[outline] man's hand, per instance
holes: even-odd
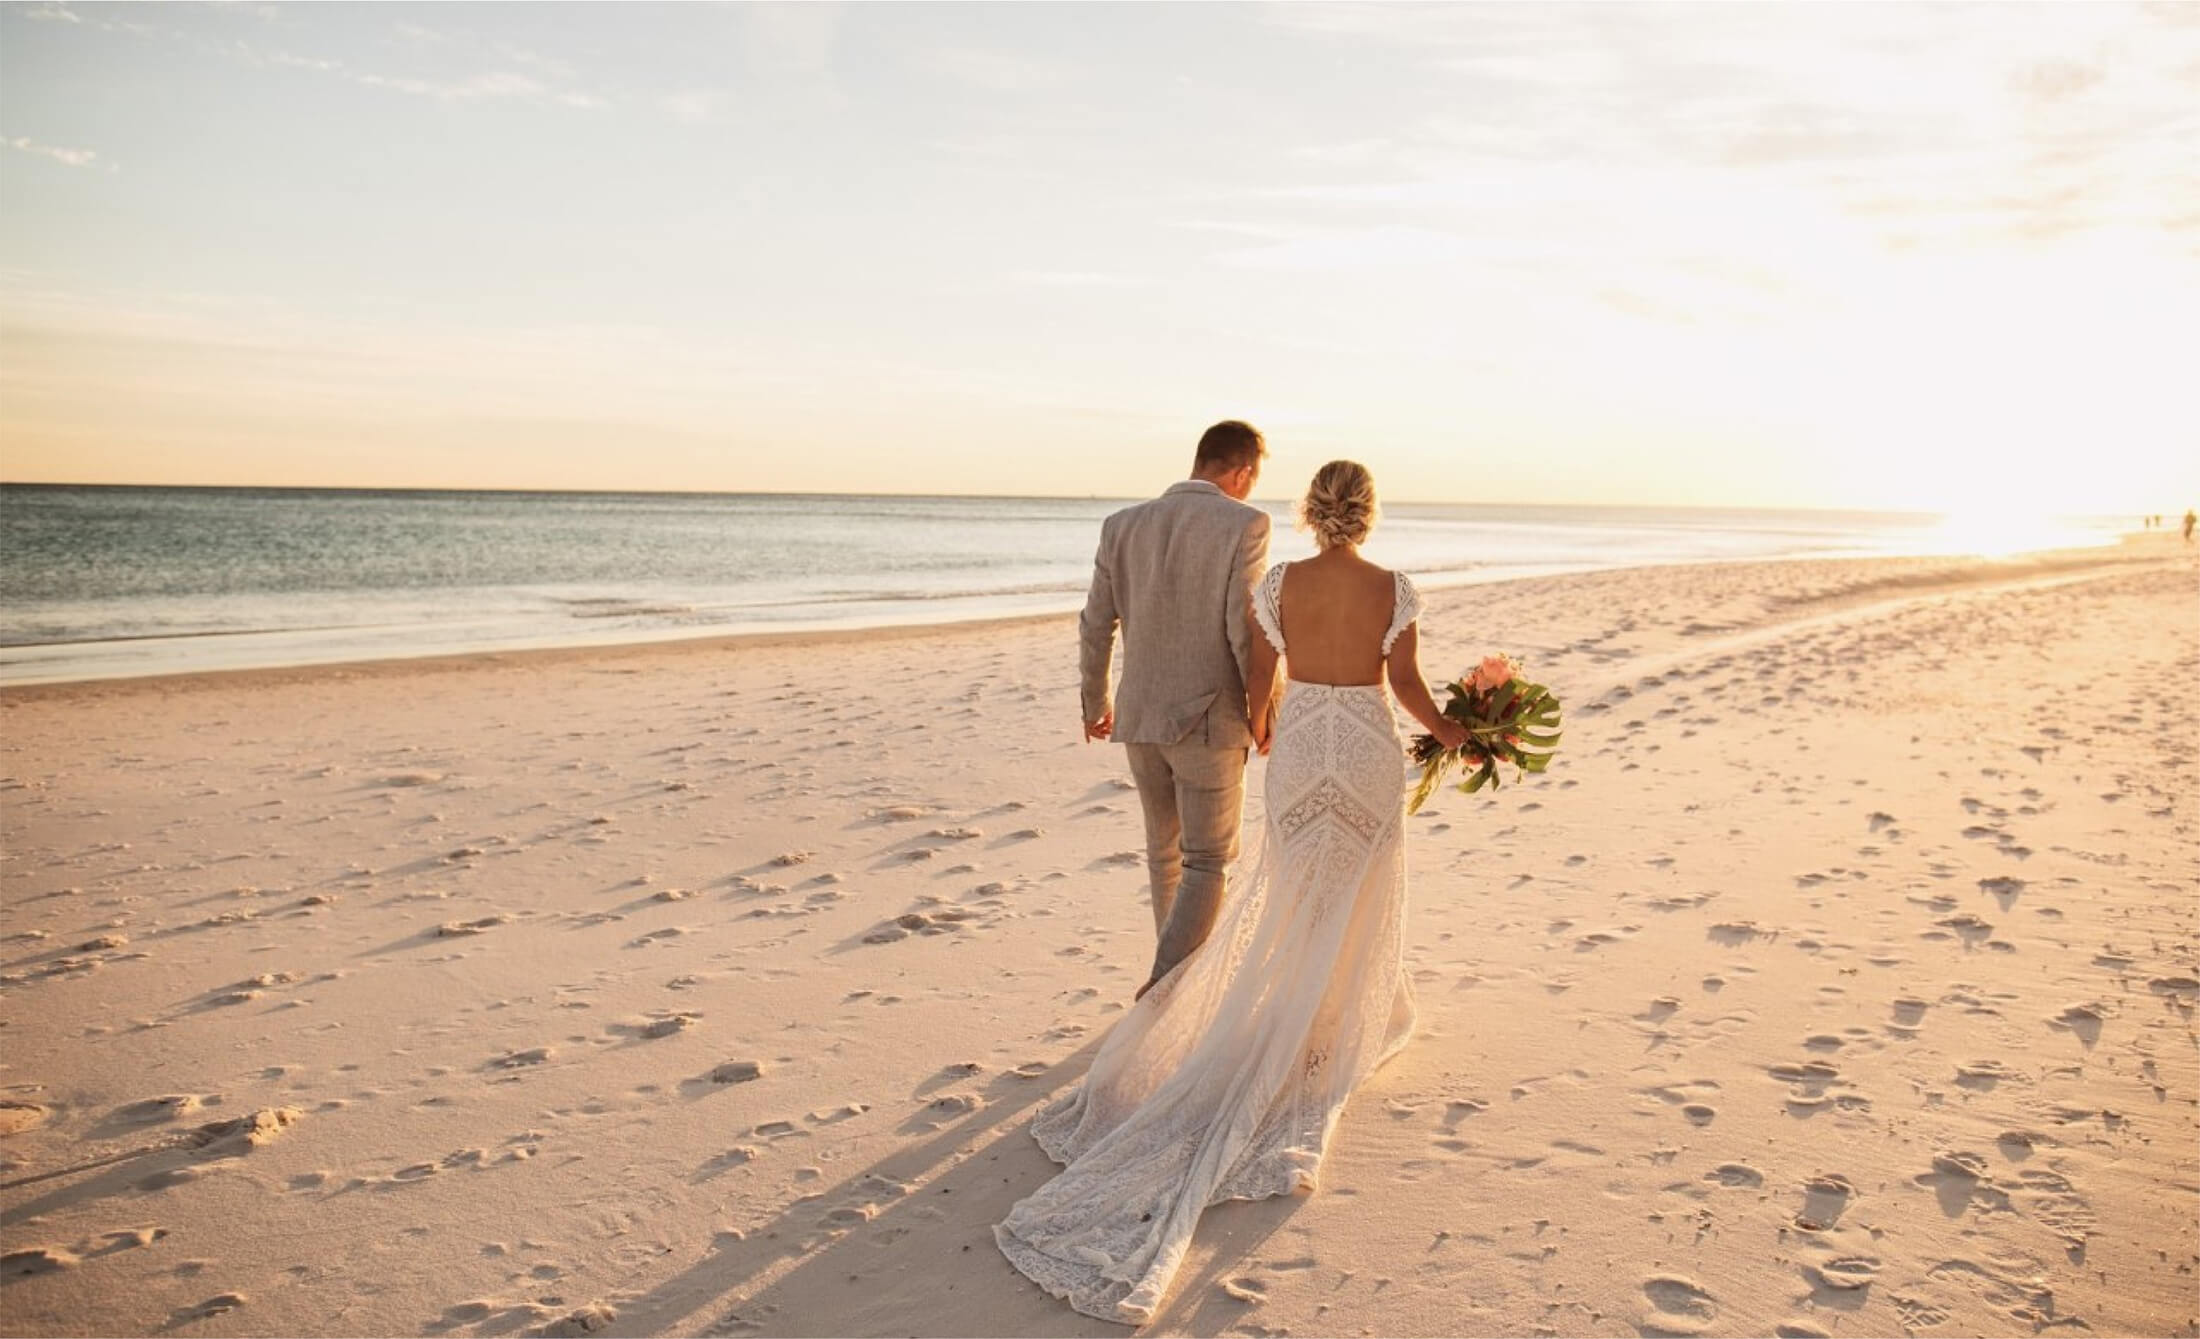
[[[1085,723],[1083,728],[1085,742],[1105,741],[1111,736],[1114,720],[1114,715],[1111,709],[1096,722]]]

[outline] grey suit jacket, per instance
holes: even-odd
[[[1250,648],[1247,614],[1250,592],[1265,566],[1271,523],[1268,513],[1230,498],[1210,482],[1186,479],[1159,497],[1112,514],[1103,524],[1092,583],[1080,623],[1083,712],[1090,723],[1115,710],[1114,742],[1166,744],[1200,742],[1219,747],[1251,746],[1246,693]],[[1123,667],[1119,696],[1110,699],[1110,669],[1117,624],[1123,633]]]

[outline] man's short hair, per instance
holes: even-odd
[[[1258,463],[1268,452],[1262,434],[1250,424],[1236,420],[1225,420],[1207,429],[1199,441],[1194,463],[1194,473],[1225,472]]]

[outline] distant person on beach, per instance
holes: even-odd
[[[1405,960],[1405,761],[1394,702],[1451,750],[1467,742],[1466,727],[1440,714],[1418,666],[1420,598],[1409,578],[1365,560],[1357,551],[1375,522],[1374,480],[1362,464],[1334,460],[1317,473],[1300,509],[1321,553],[1271,570],[1253,589],[1251,615],[1260,639],[1248,668],[1250,721],[1265,754],[1265,830],[1251,874],[1238,880],[1212,938],[1165,974],[1109,1029],[1081,1082],[1035,1114],[1031,1133],[1063,1169],[996,1224],[995,1240],[1011,1265],[1082,1314],[1130,1326],[1150,1323],[1166,1298],[1205,1208],[1228,1199],[1261,1199],[1315,1189],[1330,1134],[1356,1088],[1407,1043],[1416,1012]],[[1132,648],[1140,625],[1126,618]]]
[[[2196,521],[2196,516],[2194,510],[2188,509],[2183,518],[2182,525],[2182,535],[2184,542],[2188,543],[2192,542]]]
[[[1088,598],[1080,621],[1083,737],[1122,743],[1142,805],[1157,948],[1144,992],[1206,940],[1222,903],[1226,867],[1238,857],[1245,763],[1255,738],[1247,691],[1252,651],[1247,621],[1251,591],[1265,564],[1271,526],[1269,515],[1245,502],[1259,477],[1266,446],[1261,432],[1234,419],[1211,426],[1199,440],[1190,477],[1151,500],[1114,513],[1103,522]],[[1118,626],[1124,643],[1120,692],[1111,694],[1110,669]]]

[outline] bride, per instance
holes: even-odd
[[[1419,597],[1409,579],[1364,560],[1358,552],[1376,517],[1373,479],[1362,464],[1336,460],[1317,472],[1299,511],[1320,546],[1317,558],[1271,568],[1252,596],[1258,627],[1250,686],[1251,720],[1267,763],[1264,834],[1246,863],[1251,867],[1206,943],[1141,997],[1103,1039],[1085,1079],[1033,1118],[1034,1137],[1065,1168],[994,1228],[999,1248],[1016,1268],[1084,1315],[1143,1326],[1160,1307],[1205,1207],[1229,1199],[1259,1199],[1314,1188],[1325,1143],[1354,1087],[1404,1046],[1415,1014],[1401,959],[1406,881],[1402,821],[1405,760],[1384,678],[1405,710],[1450,749],[1465,742],[1463,729],[1440,715],[1417,667]],[[1276,694],[1278,660],[1288,660],[1287,692]]]

